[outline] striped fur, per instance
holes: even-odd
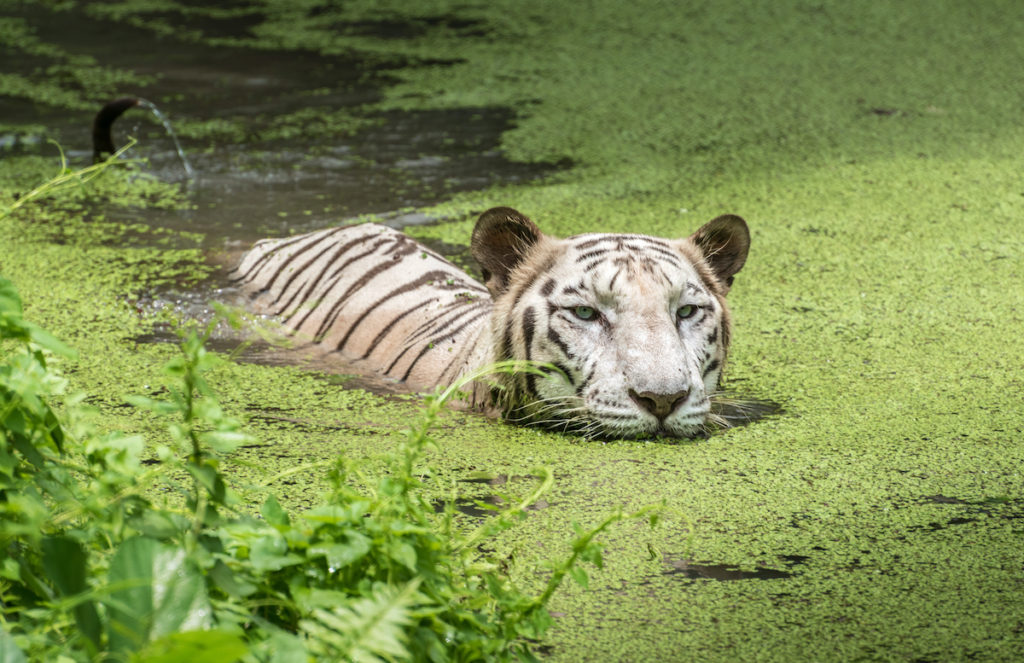
[[[631,437],[657,435],[690,436],[700,432],[726,359],[731,326],[724,297],[746,257],[750,233],[740,217],[718,217],[688,238],[676,240],[629,234],[587,234],[561,240],[541,233],[532,222],[510,208],[496,208],[482,214],[473,233],[472,250],[487,283],[485,287],[436,254],[397,231],[371,224],[333,228],[291,238],[260,241],[243,259],[233,275],[249,295],[256,310],[279,317],[296,336],[421,390],[448,384],[475,368],[503,359],[535,360],[552,366],[541,376],[527,373],[497,376],[503,388],[495,391],[480,384],[471,394],[472,405],[498,407],[511,419],[598,436]]]
[[[246,254],[232,276],[249,295],[254,310],[279,317],[297,339],[361,362],[386,376],[407,382],[414,389],[426,389],[438,384],[449,384],[468,369],[485,361],[473,353],[493,306],[487,290],[446,260],[393,229],[373,224],[332,228],[286,239],[261,240]]]

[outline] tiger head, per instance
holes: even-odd
[[[724,298],[747,257],[750,238],[745,221],[731,214],[713,219],[688,238],[673,240],[634,234],[585,234],[563,239],[543,234],[529,219],[510,208],[493,208],[479,217],[470,246],[494,301],[491,335],[494,360],[514,359],[538,362],[554,367],[539,375],[529,372],[506,375],[498,399],[509,418],[598,437],[694,436],[702,431],[710,413],[710,396],[715,392],[725,361],[730,339],[730,317]]]

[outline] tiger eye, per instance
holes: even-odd
[[[678,318],[682,320],[687,319],[693,316],[697,311],[697,307],[692,305],[686,305],[678,308],[676,313]]]
[[[594,308],[586,306],[577,306],[572,310],[575,316],[582,320],[591,320],[595,318],[597,314]]]

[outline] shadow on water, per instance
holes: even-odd
[[[785,410],[781,404],[770,400],[752,397],[746,397],[729,391],[712,399],[711,413],[722,422],[722,428],[732,428],[744,426],[770,416],[784,414]]]

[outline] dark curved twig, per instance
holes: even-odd
[[[92,138],[94,154],[94,163],[103,160],[103,154],[113,154],[116,150],[113,141],[111,132],[112,126],[116,119],[128,109],[139,105],[140,99],[133,97],[123,97],[112,101],[103,106],[94,119],[92,127]]]

